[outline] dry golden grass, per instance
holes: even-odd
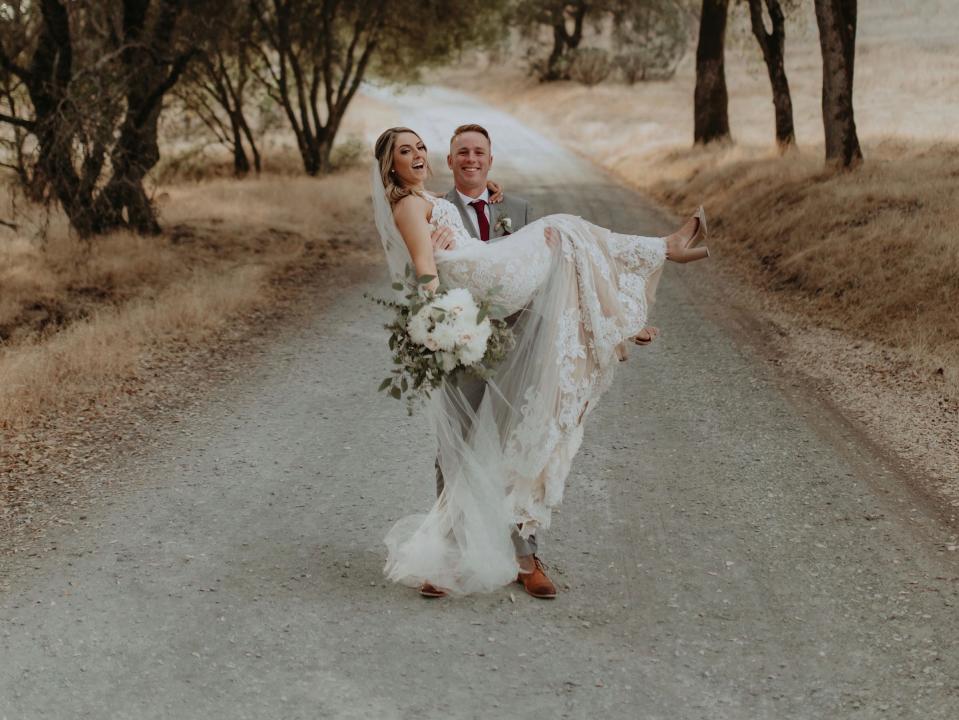
[[[0,421],[3,427],[14,429],[27,423],[39,414],[58,410],[78,404],[106,402],[136,383],[141,358],[151,345],[171,338],[197,340],[228,321],[230,317],[264,301],[264,283],[267,267],[240,267],[221,275],[197,273],[190,279],[173,283],[149,297],[138,297],[119,307],[100,310],[47,339],[28,341],[0,356]]]
[[[77,405],[104,403],[137,385],[141,362],[151,347],[171,341],[201,343],[239,314],[272,301],[271,280],[295,267],[316,270],[341,261],[356,247],[366,216],[365,172],[357,170],[321,179],[268,176],[244,181],[220,180],[161,188],[163,235],[151,239],[120,232],[83,244],[67,233],[61,218],[54,218],[45,243],[0,231],[0,331],[5,339],[0,348],[0,429],[11,431],[27,426],[41,415]]]
[[[855,173],[825,173],[820,155],[807,153],[781,158],[745,149],[691,150],[663,153],[651,164],[660,180],[648,188],[675,208],[691,208],[702,201],[712,212],[717,239],[713,249],[734,258],[737,266],[766,289],[790,296],[799,312],[828,326],[909,351],[934,373],[941,368],[955,391],[959,388],[959,244],[954,228],[959,224],[959,209],[954,202],[959,192],[959,144],[885,143],[865,146],[870,161]]]

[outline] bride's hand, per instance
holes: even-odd
[[[490,203],[500,203],[503,199],[502,185],[493,181],[489,180],[487,182],[487,188],[490,194],[489,199]]]
[[[431,233],[431,239],[434,250],[440,249],[443,250],[454,249],[456,244],[454,234],[452,228],[445,226],[440,226]]]

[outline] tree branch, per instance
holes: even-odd
[[[146,99],[134,121],[137,126],[142,125],[153,110],[157,102],[161,100],[165,93],[174,86],[194,55],[198,52],[196,48],[192,48],[177,57],[169,74],[151,93]]]
[[[5,122],[12,125],[23,128],[32,132],[36,126],[35,122],[21,118],[0,113],[0,122]]]

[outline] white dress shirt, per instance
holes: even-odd
[[[490,224],[490,237],[492,237],[493,233],[489,203],[489,193],[488,189],[484,189],[483,193],[477,197],[473,198],[468,196],[457,190],[458,195],[467,208],[467,214],[471,220],[475,238],[482,239],[481,236],[475,209],[469,204],[481,199],[487,203],[484,209],[487,219]]]

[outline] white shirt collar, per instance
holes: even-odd
[[[484,201],[488,204],[489,202],[489,193],[488,189],[484,189],[483,193],[479,196],[475,198],[470,197],[464,194],[457,189],[457,192],[461,199],[464,204],[469,207],[470,203],[474,202],[480,199]]]

